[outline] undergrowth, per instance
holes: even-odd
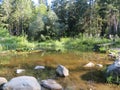
[[[8,30],[1,28],[0,29],[0,51],[9,50],[17,50],[17,49],[21,50],[25,49],[25,50],[34,48],[35,46],[35,44],[33,43],[28,42],[27,38],[25,37],[27,36],[13,36],[9,34]]]
[[[89,37],[91,38],[87,37],[80,37],[78,38],[61,38],[59,42],[59,40],[51,40],[39,43],[39,44],[36,46],[40,48],[54,50],[52,49],[59,51],[68,51],[72,50],[79,51],[84,51],[82,52],[87,51],[93,51],[93,49],[95,45],[95,44],[104,43],[108,43],[113,41],[105,38],[103,38],[105,39],[99,38]]]
[[[50,40],[42,42],[31,42],[27,40],[27,36],[13,36],[9,34],[8,30],[1,28],[0,29],[0,51],[9,50],[25,51],[33,50],[36,49],[40,49],[60,51],[62,52],[74,50],[75,51],[93,51],[93,49],[95,45],[95,44],[99,44],[112,42],[112,40],[104,38],[96,37],[86,37],[85,35],[77,37],[78,38],[62,38],[59,40]],[[118,45],[120,42],[120,41],[118,38],[116,41],[117,47]]]

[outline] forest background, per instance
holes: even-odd
[[[52,0],[51,4],[49,4],[47,0],[37,0],[39,1],[37,5],[31,0],[0,0],[0,40],[0,49],[1,51],[5,50],[18,49],[27,50],[39,48],[50,48],[60,50],[66,49],[87,50],[91,50],[95,44],[99,43],[103,43],[116,41],[118,45],[119,43],[120,31],[120,0],[67,0]]]

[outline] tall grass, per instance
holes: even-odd
[[[61,38],[60,41],[56,40],[52,41],[54,40],[51,40],[39,43],[38,46],[38,47],[48,49],[64,51],[72,50],[83,51],[92,51],[95,44],[100,44],[105,43],[112,42],[112,40],[104,38],[96,37],[98,38],[93,37],[89,37],[83,36],[84,37],[70,38]]]
[[[27,38],[24,36],[13,36],[9,34],[8,30],[4,29],[5,28],[0,28],[0,51],[8,50],[12,50],[15,49],[13,50],[18,49],[27,49],[25,48],[30,49],[31,49],[35,47],[35,44],[33,43],[28,42]]]
[[[26,36],[13,36],[9,34],[8,30],[1,28],[0,29],[0,51],[7,50],[24,50],[39,49],[45,49],[52,50],[63,51],[63,52],[72,50],[83,51],[92,51],[94,46],[94,45],[100,43],[98,44],[112,42],[112,40],[104,38],[96,37],[89,37],[84,35],[76,38],[62,38],[59,40],[50,40],[42,42],[30,42],[28,41]],[[116,45],[117,47],[120,46],[120,44],[119,46],[120,42],[119,37],[116,41],[117,45]]]

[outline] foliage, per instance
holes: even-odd
[[[55,13],[51,10],[48,11],[44,13],[40,11],[37,11],[37,16],[34,16],[34,19],[32,23],[30,23],[28,37],[30,40],[44,41],[48,39],[53,39],[57,37],[59,29],[59,23],[57,23],[57,19],[58,19]],[[42,9],[41,4],[39,8],[40,9]]]
[[[70,38],[70,40],[74,43],[72,43],[68,40],[65,44],[69,44],[70,46],[65,45],[65,48],[73,48],[73,46],[78,47],[76,44],[76,41],[73,41],[78,39],[77,44],[79,43],[81,46],[81,48],[91,46],[89,47],[92,48],[94,40],[96,41],[96,37],[100,37],[107,38],[114,39],[116,35],[119,35],[120,29],[120,4],[119,6],[120,1],[118,0],[113,1],[111,0],[53,0],[52,3],[51,7],[46,4],[46,1],[40,0],[39,5],[35,6],[32,2],[31,0],[4,0],[2,4],[0,6],[0,26],[6,28],[10,32],[8,33],[12,35],[21,36],[21,35],[26,36],[28,40],[36,41],[40,42],[42,41],[53,40],[57,40],[55,41],[65,38]],[[81,36],[80,38],[83,40],[78,40],[79,36]],[[99,42],[100,43],[105,41],[98,40]],[[106,39],[108,43],[110,41],[107,39]],[[113,38],[111,38],[111,35],[113,35]],[[102,51],[105,48],[101,48]],[[72,41],[72,38],[76,38],[74,39]]]
[[[109,76],[108,75],[106,79],[108,83],[114,83],[119,84],[120,82],[120,76],[118,74],[114,75],[116,73],[111,72]]]
[[[55,40],[51,40],[39,43],[38,46],[40,48],[51,50],[64,51],[62,52],[71,50],[80,51],[93,51],[93,48],[95,44],[100,43],[106,43],[111,41],[108,39],[96,38],[92,37],[90,38],[89,36],[89,38],[85,36],[84,37],[74,38],[61,38],[59,42],[58,40],[53,41]]]
[[[28,28],[28,20],[29,22],[32,15],[32,4],[31,0],[4,0],[2,6],[1,5],[2,11],[2,13],[0,13],[4,16],[2,18],[4,23],[9,25],[7,26],[9,27],[7,27],[11,34],[16,35],[20,35],[24,32],[26,32],[26,28]]]
[[[40,13],[42,15],[46,15],[47,13],[47,6],[43,4],[39,4],[41,5],[35,7],[36,11],[35,9],[36,13]]]
[[[64,34],[62,35],[74,37],[80,33],[87,33],[89,35],[96,36],[106,36],[110,34],[118,34],[118,30],[119,31],[117,28],[118,26],[117,22],[118,24],[119,18],[118,20],[119,14],[118,15],[119,10],[119,6],[120,5],[116,4],[120,2],[116,0],[115,2],[107,0],[68,0],[70,1],[66,0],[63,1],[59,0],[53,0],[53,4],[52,7],[55,12],[59,18],[59,22],[62,24],[63,22],[67,28],[66,30],[62,30],[67,34],[62,33]],[[111,13],[114,12],[114,14]],[[115,22],[110,22],[113,21]],[[111,33],[114,32],[116,33]],[[110,18],[111,17],[113,18]]]
[[[72,50],[73,49],[85,51],[88,51],[93,49],[94,44],[98,43],[111,42],[115,37],[117,45],[118,43],[119,45],[119,37],[116,40],[115,36],[119,35],[120,27],[120,18],[119,14],[120,12],[119,5],[120,1],[116,0],[114,2],[110,0],[53,0],[53,2],[51,6],[51,8],[45,4],[43,0],[41,0],[40,5],[36,6],[30,1],[32,0],[4,0],[2,4],[0,6],[0,25],[3,27],[7,28],[9,34],[14,35],[21,36],[17,38],[22,38],[21,40],[25,41],[23,42],[29,43],[26,39],[27,38],[30,42],[30,40],[34,42],[35,41],[41,42],[40,44],[39,42],[38,47],[42,45],[49,44],[48,42],[50,42],[50,47],[59,50],[59,48],[62,49]],[[15,42],[11,41],[9,37],[6,41],[14,44]],[[106,36],[111,39],[110,40],[106,39],[105,40]],[[110,38],[111,34],[113,35],[113,38]],[[104,48],[101,48],[101,51],[104,51]],[[17,37],[15,37],[9,36],[13,38],[15,38]],[[40,41],[45,41],[43,44],[43,42]],[[22,40],[24,39],[27,41]],[[56,41],[51,41],[54,40]],[[22,45],[24,44],[19,44]],[[19,46],[14,46],[17,47]]]
[[[13,50],[20,49],[27,49],[28,48],[30,50],[34,48],[35,46],[35,44],[33,43],[28,42],[27,38],[25,36],[21,36],[15,37],[16,36],[11,36],[7,30],[8,29],[0,28],[0,51],[8,50],[12,50],[15,49]]]
[[[42,19],[41,15],[38,15],[34,21],[30,24],[29,29],[29,33],[28,37],[33,40],[39,40],[41,35],[40,35],[43,30],[44,32],[44,23]]]

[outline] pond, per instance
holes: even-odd
[[[92,52],[70,52],[64,53],[56,52],[50,53],[52,52],[35,52],[33,53],[25,53],[19,54],[21,53],[15,54],[16,53],[6,54],[1,54],[0,57],[0,76],[3,77],[7,78],[9,80],[14,77],[24,75],[28,75],[36,77],[38,80],[49,79],[54,79],[60,84],[63,86],[64,90],[120,90],[120,86],[119,85],[111,84],[106,83],[104,75],[104,72],[103,72],[107,65],[113,63],[113,60],[108,57],[107,54],[103,54]],[[63,65],[70,70],[70,75],[67,77],[57,77],[55,71],[57,67],[59,64]],[[103,68],[97,67],[96,66],[92,68],[85,68],[84,65],[90,62],[92,62],[95,64],[101,64],[104,66]],[[45,69],[43,70],[34,70],[35,66],[36,66],[39,65],[45,66]],[[18,74],[17,75],[15,71],[18,69],[25,69],[25,72]]]

